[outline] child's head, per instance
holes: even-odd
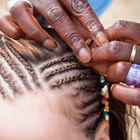
[[[36,44],[30,40],[21,40],[15,41],[2,36],[0,42],[0,113],[0,139],[3,140],[70,140],[92,140],[96,139],[109,140],[108,131],[109,123],[103,119],[103,106],[101,102],[102,97],[100,93],[101,90],[100,75],[91,68],[83,66],[77,59],[70,49],[52,29],[45,29],[51,34],[57,44],[53,50],[48,50]]]

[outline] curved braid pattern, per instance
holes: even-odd
[[[55,75],[58,74],[68,71],[76,69],[84,69],[86,68],[82,65],[78,64],[72,64],[74,65],[69,65],[58,69],[54,69],[56,70],[50,72],[45,78],[45,80],[50,80],[48,79]]]
[[[46,69],[57,64],[58,64],[70,61],[72,62],[73,61],[78,61],[76,57],[77,56],[69,56],[67,57],[61,58],[50,62],[46,64],[46,65],[41,68],[41,72],[42,72]]]
[[[70,77],[63,79],[62,79],[53,86],[52,87],[52,88],[61,86],[62,84],[66,84],[72,82],[80,80],[88,80],[86,79],[91,80],[98,78],[96,77],[98,76],[93,76],[88,74],[82,73],[84,74],[78,74],[80,75]]]
[[[31,64],[22,57],[14,48],[9,42],[6,42],[6,46],[8,47],[11,52],[11,54],[12,52],[14,56],[15,54],[15,56],[23,65],[27,71],[31,76],[33,78],[33,82],[36,83],[37,86],[40,86],[37,75],[36,74]]]
[[[20,89],[19,91],[19,88],[16,87],[14,82],[13,81],[12,75],[8,73],[7,72],[4,67],[0,64],[0,74],[3,78],[6,83],[8,83],[9,87],[10,86],[14,93],[19,93]],[[3,91],[1,87],[1,92],[2,93],[3,93],[2,90]]]
[[[26,77],[23,72],[16,63],[15,61],[14,63],[14,61],[8,53],[7,51],[1,48],[0,49],[0,55],[4,56],[3,57],[12,69],[16,72],[17,76],[18,76],[26,87],[27,89],[31,90],[31,87],[30,87],[28,82],[27,81]]]
[[[103,118],[102,112],[103,108],[101,101],[101,97],[100,93],[101,89],[100,74],[96,73],[91,67],[86,67],[79,63],[79,61],[66,44],[53,29],[46,29],[47,32],[51,34],[56,43],[56,47],[52,51],[47,50],[43,55],[45,56],[44,60],[39,58],[40,52],[42,52],[41,47],[40,48],[35,45],[30,46],[29,41],[23,40],[26,47],[30,47],[30,52],[26,51],[23,46],[22,42],[15,41],[12,45],[12,40],[5,39],[5,45],[6,49],[0,48],[0,52],[2,56],[6,61],[12,70],[16,73],[18,78],[17,82],[20,78],[21,84],[26,85],[32,87],[32,84],[36,84],[40,81],[40,88],[49,89],[54,94],[58,95],[58,97],[64,96],[68,98],[69,102],[73,101],[73,109],[70,113],[69,111],[64,104],[65,104],[65,100],[62,102],[66,116],[70,119],[76,121],[81,128],[80,130],[84,132],[89,139],[93,139],[97,128],[99,124]],[[0,65],[1,71],[0,73],[6,82],[13,91],[16,90],[19,92],[19,86],[14,87],[13,76],[11,80],[9,74],[8,77],[10,79],[5,78],[6,72]],[[23,69],[27,70],[27,73],[22,72],[21,66],[20,69],[14,60],[16,59],[21,64]],[[33,57],[39,62],[35,62],[31,59],[27,60],[26,56],[30,57],[30,53],[31,51]],[[21,49],[18,53],[17,46],[20,50],[20,46],[21,44],[24,51],[23,55]],[[30,75],[33,81],[27,80]],[[12,54],[16,58],[14,59],[10,55]],[[35,91],[37,89],[31,88]],[[16,47],[13,45],[17,45]],[[26,87],[28,90],[30,89]],[[53,56],[49,55],[52,54]]]

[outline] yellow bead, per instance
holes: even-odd
[[[105,105],[104,109],[107,110],[109,110],[109,106],[105,104]]]

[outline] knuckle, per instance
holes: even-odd
[[[123,30],[128,28],[129,26],[129,22],[122,20],[118,20],[117,23],[116,21],[114,25],[115,29],[119,30]]]
[[[64,15],[65,17],[65,12],[63,11],[64,10],[59,7],[53,7],[51,6],[47,11],[48,15],[47,13],[47,19],[49,23],[50,21],[50,24],[53,24],[60,20]]]
[[[113,42],[110,42],[107,48],[107,54],[112,57],[119,56],[120,54],[121,48],[120,43],[116,41],[111,41]]]
[[[98,19],[88,19],[86,23],[87,29],[90,30],[88,31],[92,33],[94,31],[96,34],[98,30],[99,31],[101,28],[101,24],[100,26],[99,21]]]
[[[90,8],[90,6],[86,0],[71,0],[71,7],[76,14],[82,13],[86,11],[86,10]]]
[[[76,45],[81,42],[82,38],[76,33],[69,33],[66,37],[66,41],[71,48],[74,49],[78,49],[74,47],[76,46]]]

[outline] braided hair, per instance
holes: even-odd
[[[48,50],[30,40],[23,40],[25,39],[18,40],[14,40],[4,36],[1,36],[0,43],[0,88],[1,98],[8,100],[12,100],[21,94],[25,94],[29,91],[33,91],[37,89],[42,89],[44,90],[49,89],[54,94],[59,94],[56,96],[65,96],[72,102],[73,110],[74,111],[70,111],[64,107],[63,113],[70,119],[75,120],[81,127],[81,131],[83,131],[87,137],[93,138],[96,130],[99,124],[103,118],[103,106],[101,103],[101,96],[100,92],[101,90],[100,75],[96,72],[90,67],[86,67],[79,62],[76,57],[71,50],[53,29],[46,29],[55,40],[55,48],[51,50]]]
[[[61,107],[63,115],[67,117],[68,119],[73,120],[79,125],[81,126],[81,130],[89,139],[93,140],[98,126],[103,118],[103,106],[101,102],[102,95],[100,94],[101,90],[101,80],[100,82],[101,75],[94,70],[90,67],[86,67],[80,63],[72,51],[54,30],[46,28],[44,29],[51,35],[55,42],[55,46],[53,49],[49,50],[35,43],[34,41],[25,39],[14,40],[3,35],[0,35],[0,97],[4,100],[10,100],[14,101],[17,96],[28,93],[28,91],[35,91],[39,89],[44,90],[48,89],[57,97],[61,97],[65,96],[68,100],[63,101]],[[120,115],[118,111],[119,107],[119,101],[109,99],[114,102],[111,104],[113,107],[115,102],[118,102],[118,107],[116,111],[117,113],[113,112],[111,123],[115,122],[115,129],[110,124],[111,140],[126,140],[125,115],[125,111]],[[66,108],[67,102],[71,102],[71,107]],[[115,130],[115,135],[112,134],[113,130]],[[125,106],[123,103],[123,110],[125,110]],[[115,120],[119,119],[120,123]],[[117,136],[119,132],[120,136]],[[119,130],[121,127],[122,126],[121,130]],[[123,132],[120,131],[123,129]]]

